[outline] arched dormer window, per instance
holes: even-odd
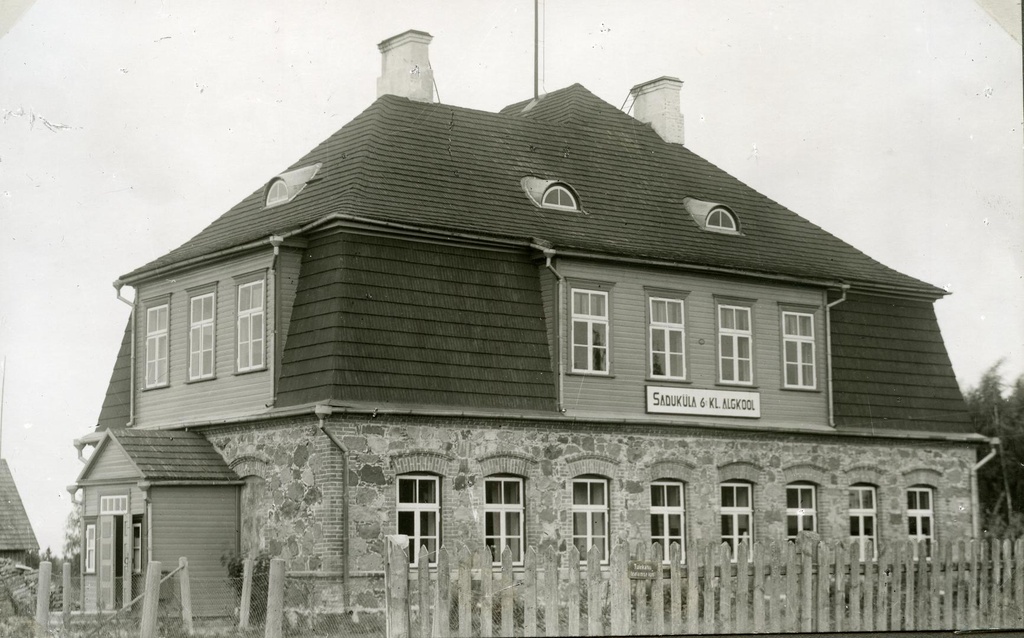
[[[553,184],[545,191],[541,201],[541,205],[546,208],[552,208],[564,210],[578,210],[578,205],[575,197],[568,188],[560,184]]]
[[[735,218],[726,208],[719,207],[711,210],[707,217],[706,226],[707,230],[712,230],[735,233],[738,230]]]
[[[287,185],[283,179],[275,179],[269,186],[266,199],[266,206],[269,207],[287,202],[289,198]]]

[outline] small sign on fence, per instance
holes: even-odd
[[[628,562],[628,577],[632,580],[651,580],[655,579],[657,570],[660,566],[655,561],[641,560],[632,560]]]

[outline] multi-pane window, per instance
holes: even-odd
[[[876,531],[877,517],[876,492],[874,487],[866,485],[854,485],[849,488],[849,505],[850,537],[857,542],[860,548],[860,560],[874,559],[877,555],[877,540]],[[867,547],[870,542],[872,549],[871,554],[867,555]]]
[[[398,533],[409,537],[409,554],[411,563],[416,565],[422,546],[427,548],[429,562],[434,563],[439,539],[440,515],[440,482],[438,476],[428,475],[403,475],[398,477],[397,484],[398,493],[397,504]]]
[[[791,540],[796,540],[799,533],[803,531],[816,532],[816,490],[814,485],[807,483],[797,483],[786,486],[786,504],[787,538]]]
[[[259,369],[264,366],[264,337],[265,333],[264,318],[264,284],[263,279],[238,286],[238,307],[237,330],[238,340],[237,367],[238,371],[245,371]]]
[[[650,298],[650,372],[652,377],[685,378],[683,301],[674,299]]]
[[[709,214],[706,223],[706,228],[727,231],[737,231],[736,222],[732,215],[724,209],[720,208],[715,208]]]
[[[749,546],[753,541],[753,516],[752,485],[748,483],[736,482],[727,482],[720,485],[721,501],[721,533],[722,541],[731,544],[734,560],[736,549],[740,541],[746,540]]]
[[[814,318],[812,314],[795,312],[782,312],[785,380],[785,387],[812,388],[816,387],[814,347]]]
[[[542,198],[542,206],[550,208],[554,208],[568,210],[577,210],[578,206],[575,198],[565,186],[553,185],[546,190]]]
[[[748,384],[752,383],[752,337],[750,308],[738,306],[720,305],[718,309],[719,355],[719,365],[720,381],[724,383],[735,383]]]
[[[684,483],[677,481],[658,481],[651,484],[651,541],[661,543],[664,562],[670,562],[670,546],[674,543],[680,546],[681,557],[685,562],[685,534]]]
[[[214,293],[199,296],[192,297],[190,301],[189,364],[189,380],[198,380],[214,377],[214,338],[215,304]]]
[[[132,547],[133,554],[132,559],[132,568],[135,573],[142,573],[142,527],[141,523],[134,523],[132,528],[133,532]]]
[[[165,386],[168,382],[168,318],[169,312],[167,304],[147,308],[146,316],[146,388]]]
[[[596,546],[601,553],[602,562],[606,562],[608,558],[609,519],[608,494],[608,481],[599,477],[580,477],[572,480],[572,493],[573,541],[581,556],[581,560],[585,560],[587,553],[591,547]]]
[[[96,566],[95,562],[96,554],[96,528],[95,524],[89,524],[85,526],[84,553],[84,569],[86,573],[94,573]]]
[[[501,555],[507,547],[510,551],[514,562],[519,563],[523,561],[524,520],[523,479],[512,477],[493,477],[485,480],[484,488],[485,494],[485,541],[497,563],[500,562]]]
[[[572,294],[572,370],[578,372],[589,372],[608,373],[608,296],[606,292],[573,289]]]
[[[931,546],[934,539],[934,530],[933,489],[926,487],[912,487],[907,490],[907,512],[908,534],[910,540],[917,541],[914,550],[914,559],[920,556],[931,557]]]
[[[100,513],[104,515],[119,515],[127,513],[127,507],[128,499],[124,494],[119,496],[102,496],[100,500]]]

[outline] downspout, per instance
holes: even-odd
[[[847,297],[847,292],[851,286],[842,283],[841,288],[842,296],[838,299],[830,303],[826,303],[825,312],[826,349],[827,385],[828,420],[830,428],[835,426],[833,387],[832,349],[830,313],[832,308],[845,301]],[[826,302],[827,300],[827,290],[826,292]]]
[[[995,457],[997,453],[997,448],[1001,443],[998,437],[989,438],[989,442],[992,447],[987,455],[971,467],[970,473],[972,529],[974,539],[980,539],[981,534],[980,507],[980,502],[977,477],[977,471]]]
[[[348,500],[348,460],[349,450],[335,435],[325,428],[326,419],[333,414],[333,407],[323,404],[316,404],[314,412],[318,419],[318,429],[335,445],[342,455],[342,495],[341,500],[342,518],[344,526],[343,535],[345,542],[345,549],[342,559],[342,581],[346,606],[348,607],[350,595],[348,580],[349,570],[349,558],[351,551]]]
[[[552,264],[552,260],[557,256],[554,249],[531,243],[531,247],[542,252],[545,258],[545,266],[556,277],[556,292],[553,307],[556,325],[555,333],[556,337],[555,352],[557,367],[557,412],[564,414],[566,410],[563,405],[564,389],[564,360],[562,350],[564,339],[562,315],[560,310],[563,296],[563,277]]]
[[[275,407],[277,398],[278,380],[280,370],[280,353],[278,349],[278,325],[280,317],[279,292],[278,280],[276,272],[276,266],[280,251],[280,247],[284,241],[284,237],[276,235],[271,235],[268,240],[273,247],[273,256],[269,272],[270,283],[268,287],[273,293],[273,308],[271,338],[271,351],[273,356],[272,387],[270,402],[267,407]]]
[[[124,284],[120,279],[113,282],[116,292],[116,298],[131,307],[130,317],[130,376],[129,399],[130,403],[129,410],[129,419],[125,426],[130,427],[134,426],[135,402],[136,372],[136,302],[128,300],[121,295],[121,290]],[[81,458],[81,449],[79,455]]]

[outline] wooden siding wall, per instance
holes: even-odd
[[[137,479],[141,478],[139,471],[117,443],[108,440],[101,451],[97,451],[100,455],[92,465],[88,474],[82,479],[93,480],[122,479]]]
[[[274,295],[268,281],[265,304],[266,353],[267,370],[236,374],[236,357],[237,277],[260,271],[269,272],[273,252],[268,248],[265,252],[194,270],[140,286],[137,294],[139,301],[136,323],[136,423],[142,427],[246,414],[262,410],[272,399],[272,370],[276,360],[270,344],[274,326]],[[216,297],[215,340],[215,378],[208,380],[188,383],[189,311],[189,289],[215,285]],[[169,386],[145,390],[146,358],[146,303],[169,296]],[[279,278],[282,290],[289,284],[294,287],[295,277],[290,274]],[[294,289],[280,295],[286,300],[294,297]],[[289,263],[288,272],[295,267]]]
[[[760,393],[761,415],[759,419],[651,414],[646,416],[656,421],[688,419],[708,423],[799,425],[827,425],[827,380],[825,346],[824,300],[820,289],[790,285],[753,283],[737,279],[576,261],[560,260],[558,267],[565,280],[560,318],[564,325],[564,405],[569,415],[642,416],[646,409],[645,385],[670,386]],[[571,317],[567,303],[573,287],[592,288],[591,281],[609,285],[610,318],[610,376],[571,374]],[[672,291],[685,294],[685,353],[689,384],[648,378],[648,342],[647,307],[648,290],[657,295]],[[716,296],[752,301],[754,387],[718,384]],[[782,366],[781,311],[790,305],[814,311],[815,355],[817,386],[815,390],[783,390]]]
[[[124,495],[129,493],[130,499],[130,504],[129,508],[132,515],[141,515],[145,513],[146,506],[144,495],[134,482],[127,483],[85,487],[83,491],[83,518],[95,517],[99,515],[100,498],[104,496]]]
[[[154,486],[151,491],[154,538],[152,548],[153,560],[161,562],[164,569],[175,569],[181,556],[188,557],[193,596],[193,606],[197,615],[230,615],[234,606],[234,591],[228,582],[226,568],[221,563],[221,557],[238,551],[238,486]]]

